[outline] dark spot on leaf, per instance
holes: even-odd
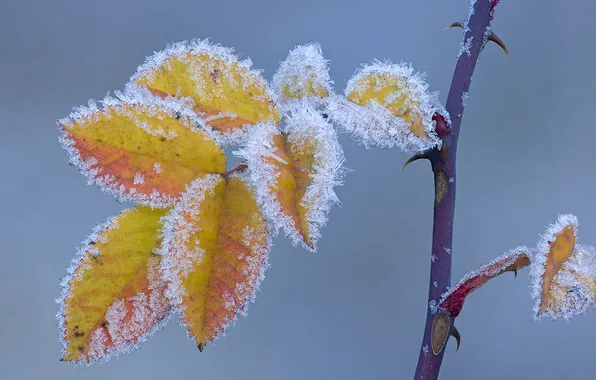
[[[78,346],[78,349],[80,352],[84,351],[85,347],[84,349],[84,346]]]
[[[219,71],[218,69],[214,69],[211,73],[211,77],[213,81],[213,82],[217,83],[217,82],[219,78]]]
[[[166,138],[163,136],[161,136],[160,139],[160,141],[164,142],[165,140],[166,142]]]

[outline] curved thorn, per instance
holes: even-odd
[[[463,22],[461,21],[457,21],[459,22],[455,22],[444,28],[443,30],[447,30],[456,27],[463,28]]]
[[[507,48],[503,41],[495,34],[491,32],[490,37],[489,35],[488,40],[494,42],[502,48],[506,55],[509,60],[510,58],[510,56]]]
[[[202,342],[200,342],[197,347],[198,347],[199,351],[202,352],[203,352],[204,348],[207,345]]]
[[[518,270],[517,269],[513,269],[514,274],[514,278],[516,278],[518,273]]]
[[[419,153],[414,155],[409,159],[405,162],[402,168],[402,173],[406,167],[411,163],[420,159],[429,159],[430,161],[430,156],[428,151],[424,151],[426,152]]]
[[[461,340],[461,336],[458,330],[454,325],[452,328],[451,332],[451,336],[452,336],[456,339],[457,345],[456,351],[458,351],[460,346]]]

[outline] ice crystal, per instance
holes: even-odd
[[[298,241],[300,237],[291,218],[282,212],[281,206],[275,194],[272,190],[276,187],[276,180],[278,176],[275,165],[267,162],[268,157],[286,164],[288,164],[276,154],[277,149],[274,145],[273,138],[280,133],[275,124],[269,123],[259,125],[251,131],[245,145],[240,149],[234,152],[234,155],[246,161],[248,165],[250,182],[255,191],[256,198],[263,210],[265,217],[268,221],[271,228],[270,232],[274,237],[280,228],[289,233],[293,241]]]

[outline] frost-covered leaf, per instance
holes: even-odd
[[[193,182],[188,188],[181,200],[163,220],[163,254],[162,269],[168,285],[167,295],[181,312],[183,322],[201,350],[208,342],[212,342],[235,318],[238,313],[245,313],[248,303],[252,301],[267,268],[270,243],[266,223],[251,189],[245,180],[243,172],[236,172],[226,179],[220,175],[211,175]]]
[[[320,229],[326,222],[329,209],[332,204],[339,202],[333,188],[342,183],[343,152],[337,140],[337,136],[331,125],[320,115],[303,102],[287,119],[287,130],[283,133],[276,129],[274,125],[268,124],[254,130],[249,135],[246,146],[235,154],[247,161],[252,184],[257,192],[257,197],[264,210],[267,217],[276,228],[282,228],[294,244],[303,244],[308,250],[316,250],[316,243],[320,235]]]
[[[428,87],[424,80],[424,75],[417,72],[409,65],[403,63],[395,64],[377,61],[358,70],[348,83],[344,96],[332,96],[328,102],[328,113],[332,119],[368,147],[373,146],[385,148],[398,147],[407,152],[420,152],[440,145],[441,141],[436,132],[433,116],[438,113],[450,124],[449,116],[438,100],[438,94],[429,92]]]
[[[298,100],[308,99],[314,105],[318,105],[321,99],[329,96],[332,92],[332,81],[329,75],[328,61],[323,58],[321,48],[319,44],[313,43],[314,44],[299,45],[290,51],[285,61],[281,62],[280,66],[275,74],[273,78],[273,87],[279,101],[282,105]]]
[[[146,62],[138,68],[136,74],[131,78],[131,82],[149,88],[155,95],[162,96],[169,95],[191,99],[194,104],[194,109],[209,126],[218,131],[230,142],[237,142],[246,126],[271,120],[278,122],[279,114],[273,102],[272,92],[259,72],[252,69],[250,60],[239,61],[231,49],[212,44],[208,40],[198,41],[176,43],[147,58]]]
[[[568,319],[584,312],[593,305],[596,295],[596,257],[594,248],[576,244],[578,222],[575,216],[569,214],[560,215],[556,223],[548,226],[546,232],[541,238],[532,256],[532,264],[530,273],[533,286],[532,295],[536,302],[534,309],[535,317],[539,319],[546,317],[553,319],[563,318]]]
[[[88,364],[98,361],[104,361],[135,348],[169,320],[171,305],[165,294],[166,286],[159,272],[161,257],[152,252],[160,246],[159,221],[166,213],[167,209],[152,209],[147,206],[124,210],[120,215],[95,228],[93,233],[87,238],[68,269],[68,275],[62,282],[62,295],[59,300],[60,310],[57,315],[59,323],[59,333],[63,343],[63,360]]]
[[[156,98],[123,97],[119,99],[108,97],[102,100],[102,108],[91,101],[89,107],[79,107],[67,118],[57,121],[63,134],[61,140],[72,161],[91,182],[95,182],[103,190],[123,200],[132,200],[138,203],[155,207],[163,207],[171,204],[192,180],[210,173],[224,173],[226,165],[224,152],[207,130],[200,127],[201,121],[193,117],[194,113],[175,101]]]
[[[469,273],[456,285],[442,295],[439,307],[449,313],[453,317],[457,317],[462,309],[466,297],[471,293],[482,286],[491,279],[499,275],[508,271],[513,271],[516,275],[518,270],[529,265],[530,261],[528,254],[528,248],[524,246],[516,248],[473,271]]]

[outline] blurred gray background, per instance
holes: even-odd
[[[0,197],[3,201],[0,219],[1,263],[0,371],[2,379],[326,379],[410,379],[414,373],[426,311],[433,199],[432,175],[426,162],[416,162],[403,173],[399,171],[407,156],[396,150],[367,150],[342,136],[348,167],[354,170],[337,191],[344,205],[333,209],[316,255],[294,248],[283,238],[278,238],[271,257],[272,267],[249,314],[228,331],[227,336],[200,353],[177,324],[173,322],[137,351],[102,365],[75,368],[61,361],[55,326],[59,281],[77,246],[95,225],[126,206],[89,185],[68,162],[57,140],[56,119],[67,115],[76,106],[122,87],[145,56],[173,41],[209,37],[249,58],[271,78],[280,60],[298,43],[320,41],[339,92],[358,65],[376,58],[411,61],[446,98],[461,37],[460,30],[442,31],[443,27],[467,15],[468,0],[269,1],[135,0],[73,1],[2,0],[0,4]],[[558,213],[575,213],[580,219],[580,242],[596,245],[595,153],[596,129],[594,124],[596,3],[586,1],[505,0],[497,11],[494,28],[512,52],[509,61],[496,45],[489,45],[482,55],[473,82],[460,140],[453,272],[454,280],[503,252],[521,244],[533,245],[548,223],[555,221]],[[591,378],[596,371],[593,349],[596,338],[596,312],[565,322],[534,322],[526,270],[515,279],[510,273],[496,279],[469,298],[456,324],[463,335],[462,347],[456,354],[454,341],[448,344],[441,379],[536,379]]]

